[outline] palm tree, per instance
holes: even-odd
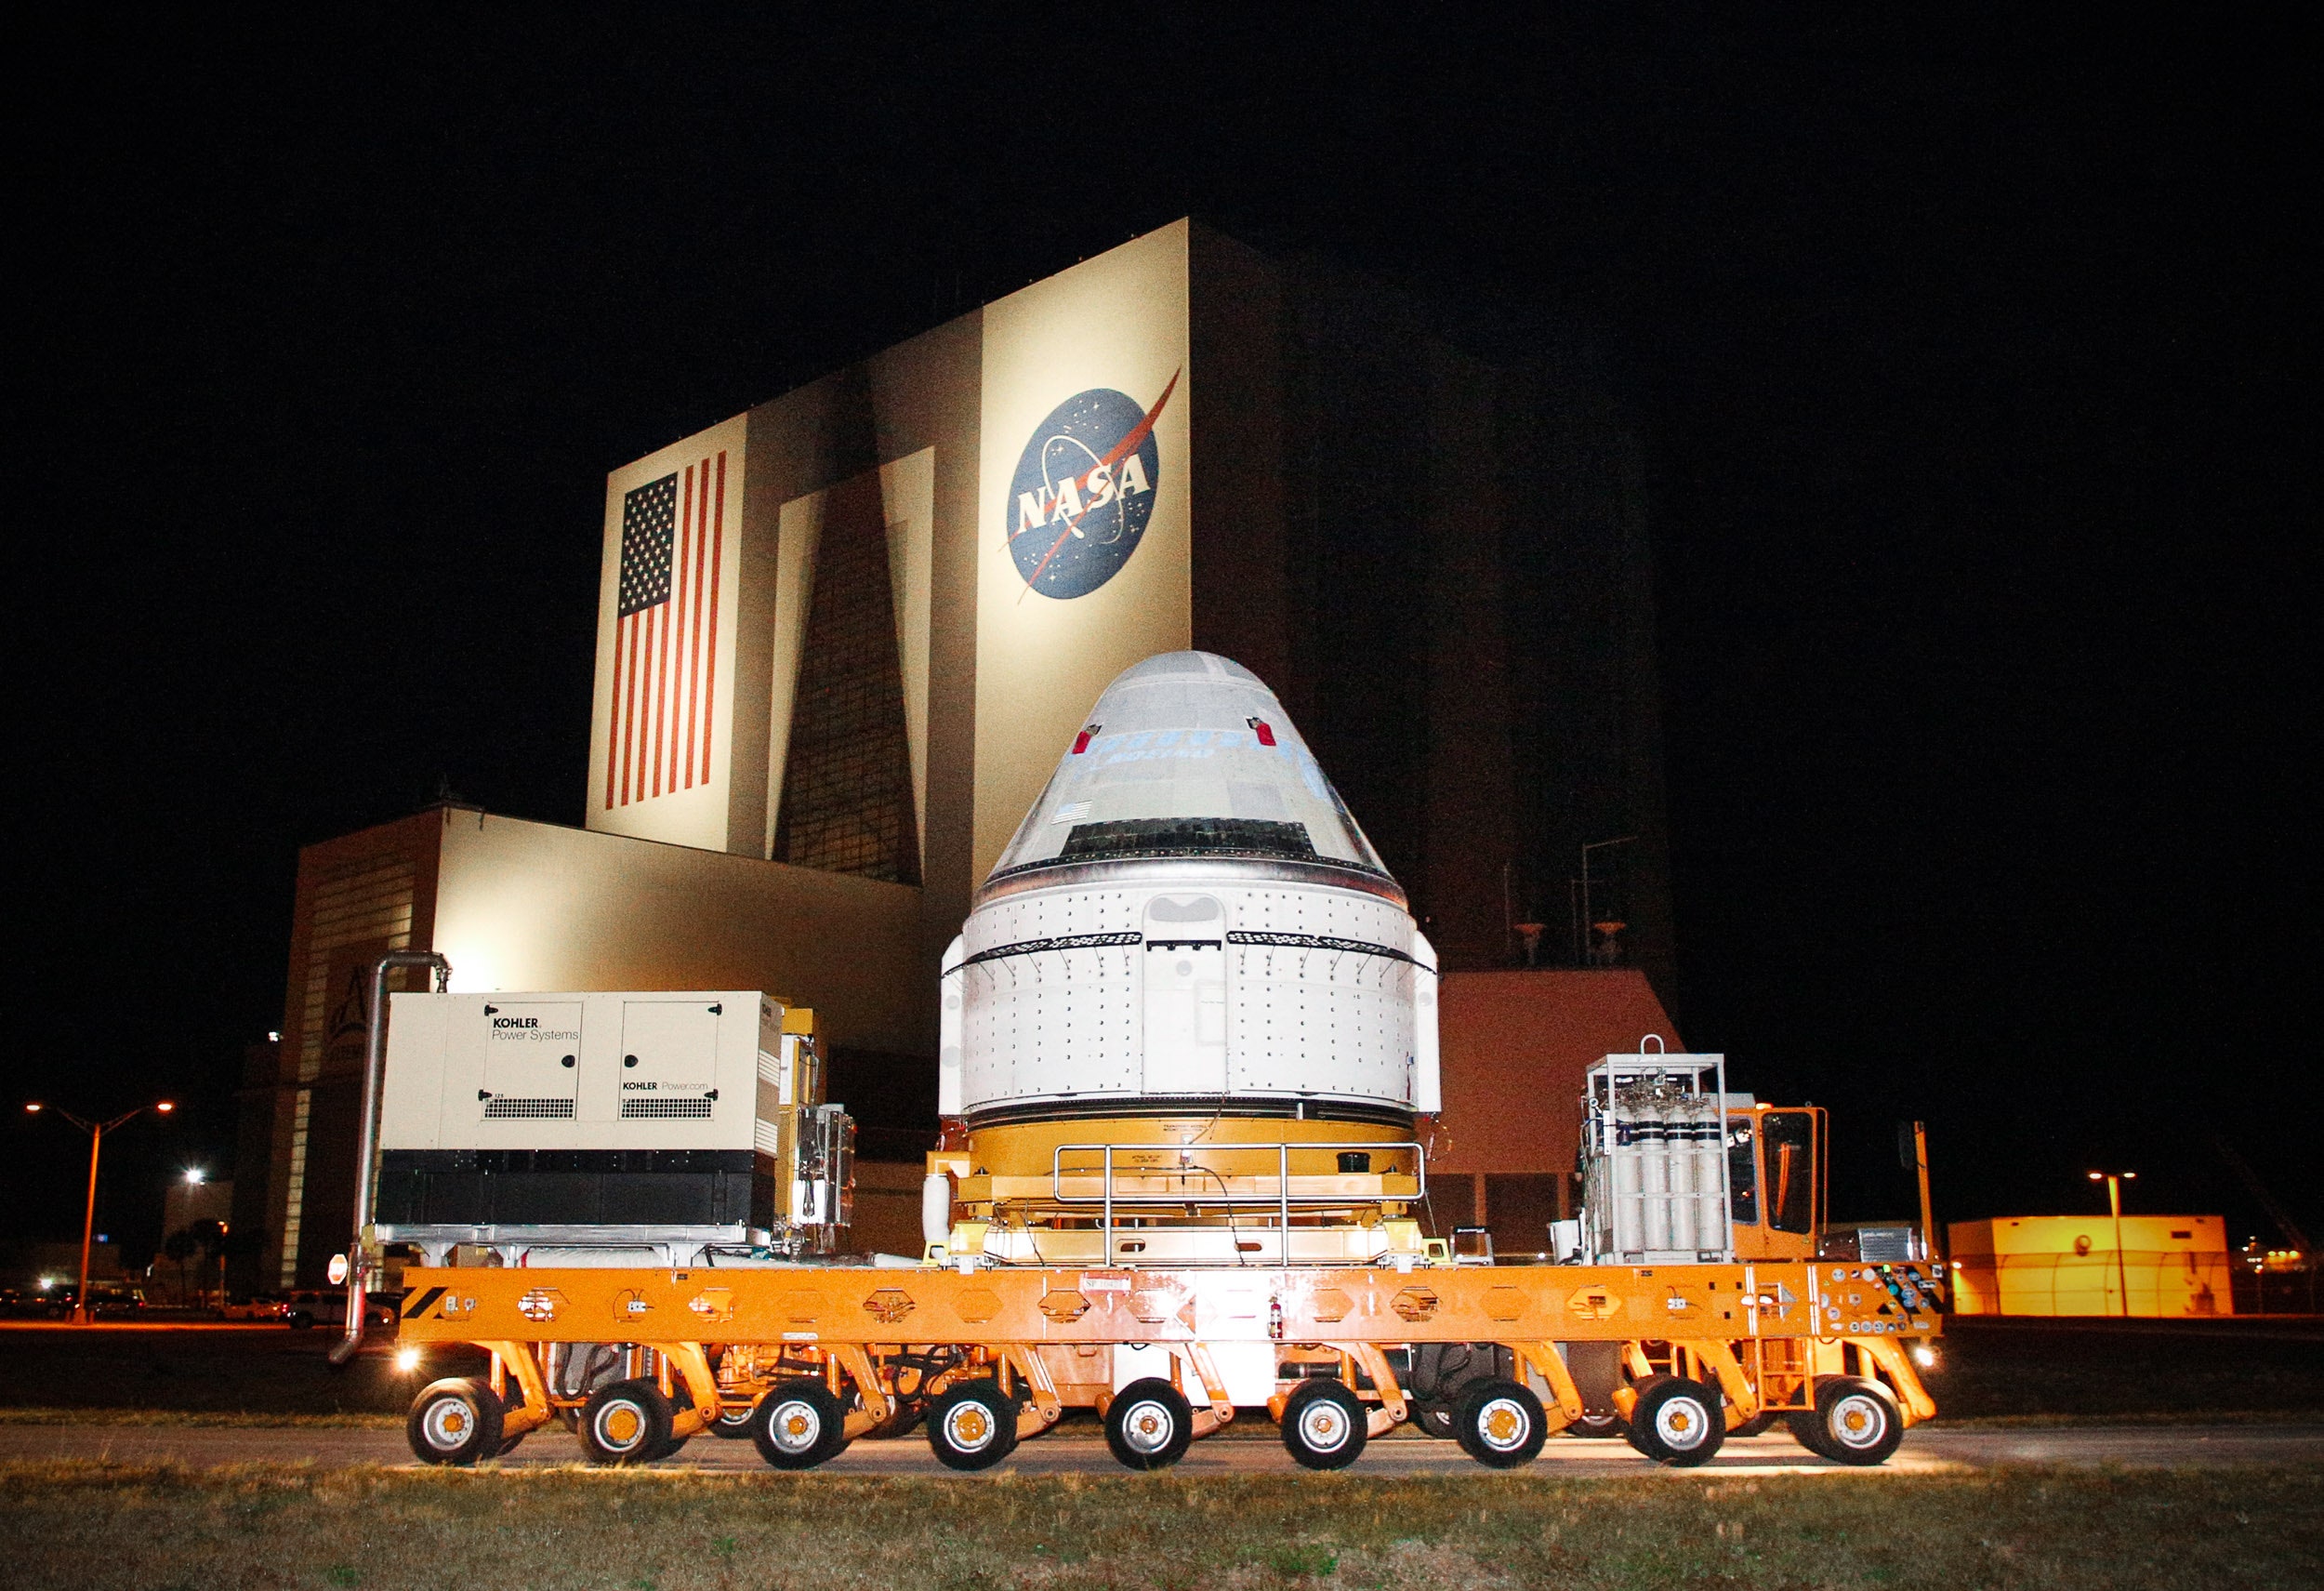
[[[199,1246],[204,1257],[204,1297],[206,1302],[208,1293],[208,1280],[214,1265],[222,1264],[227,1240],[227,1225],[214,1219],[193,1223],[188,1229]],[[224,1305],[222,1282],[219,1305]]]
[[[179,1299],[182,1304],[187,1297],[186,1262],[199,1251],[200,1244],[191,1228],[186,1227],[171,1232],[162,1245],[162,1253],[177,1265],[179,1282]]]

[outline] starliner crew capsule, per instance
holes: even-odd
[[[1002,1259],[1099,1264],[1372,1258],[1419,1241],[1405,1207],[1423,1192],[1415,1120],[1439,1109],[1435,956],[1391,877],[1274,695],[1252,672],[1220,656],[1191,651],[1151,656],[1105,688],[984,886],[943,963],[940,1107],[957,1175],[930,1179],[929,1238]]]

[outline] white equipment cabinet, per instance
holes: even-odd
[[[457,1246],[491,1251],[470,1257],[509,1263],[729,1263],[831,1251],[843,1245],[852,1211],[852,1121],[824,1098],[824,1069],[810,1014],[754,990],[633,993],[393,994],[382,1099],[376,1230],[380,1241],[416,1244],[433,1262]]]

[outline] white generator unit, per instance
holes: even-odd
[[[837,1251],[852,1220],[852,1123],[840,1107],[827,1103],[812,1013],[755,991],[391,995],[382,1093],[376,1232],[380,1242],[415,1245],[430,1265],[463,1248],[462,1262],[548,1265],[741,1263]]]
[[[1583,1264],[1709,1264],[1732,1260],[1723,1055],[1651,1053],[1606,1055],[1587,1073],[1579,1150],[1583,1207],[1579,1225]]]

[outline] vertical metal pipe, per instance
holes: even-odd
[[[2106,1179],[2114,1235],[2114,1243],[2117,1260],[2121,1316],[2129,1318],[2126,1255],[2123,1251],[2119,1187],[2120,1177],[2110,1174]]]
[[[1279,1239],[1280,1264],[1287,1268],[1291,1261],[1288,1186],[1288,1143],[1285,1142],[1277,1144],[1279,1164],[1278,1189],[1280,1217]]]
[[[389,973],[399,967],[429,967],[434,969],[436,992],[445,992],[451,973],[451,962],[437,951],[392,951],[377,959],[371,968],[364,1077],[360,1117],[352,1239],[347,1255],[347,1314],[344,1337],[328,1353],[329,1363],[342,1366],[351,1358],[363,1340],[369,1264],[366,1250],[366,1233],[372,1225],[377,1150],[379,1098],[384,1069]]]

